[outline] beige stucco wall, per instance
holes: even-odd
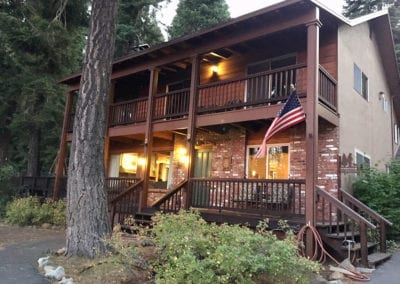
[[[339,56],[338,65],[338,101],[340,117],[340,154],[344,154],[352,153],[354,159],[356,149],[370,157],[372,165],[385,170],[385,165],[392,157],[392,142],[391,109],[389,97],[390,92],[385,78],[384,71],[375,39],[374,34],[370,32],[368,23],[364,23],[353,27],[343,26],[339,28],[338,39],[338,52]],[[355,91],[353,87],[353,66],[354,62],[367,75],[369,82],[369,96],[368,101]],[[384,92],[388,101],[388,110],[386,113],[383,108],[383,101],[379,99],[379,92]]]

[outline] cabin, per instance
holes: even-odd
[[[307,224],[317,227],[327,247],[342,258],[347,256],[347,248],[343,248],[343,240],[353,240],[352,254],[364,265],[372,265],[390,256],[386,251],[386,227],[392,223],[352,197],[349,183],[357,167],[366,163],[384,168],[399,150],[399,79],[388,14],[383,11],[353,20],[347,19],[314,0],[288,0],[228,21],[211,28],[151,47],[116,59],[113,65],[105,149],[108,200],[113,224],[122,223],[131,216],[143,221],[156,210],[173,213],[181,209],[197,208],[208,222],[255,225],[267,217],[274,228],[278,220],[285,219],[295,229]],[[267,130],[294,87],[306,114],[306,120],[276,134],[268,141],[265,157],[257,158],[256,154]],[[62,80],[68,88],[59,156],[55,180],[56,190],[64,180],[65,162],[68,157],[67,147],[73,136],[74,107],[77,100],[80,76],[76,74]]]

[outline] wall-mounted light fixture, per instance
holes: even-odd
[[[382,91],[380,91],[379,94],[379,100],[381,100],[385,98],[385,93]]]
[[[185,148],[179,148],[177,152],[178,168],[181,168],[183,166],[187,166],[189,161],[189,158],[187,154],[187,149]]]
[[[219,70],[217,64],[216,66],[215,64],[211,66],[211,70],[213,74],[218,74]]]

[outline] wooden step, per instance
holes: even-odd
[[[335,239],[342,239],[349,238],[354,236],[355,237],[359,236],[361,234],[358,232],[353,232],[350,231],[346,232],[342,232],[336,233],[326,234],[327,237]]]
[[[357,251],[361,249],[361,245],[360,243],[356,243],[351,247],[350,251],[351,249],[352,252]],[[378,245],[378,243],[374,242],[368,242],[367,245],[368,250]],[[345,251],[348,251],[348,247],[346,246],[341,246],[341,249]]]
[[[369,255],[368,256],[368,261],[369,267],[374,268],[375,268],[375,266],[382,263],[390,258],[391,258],[392,254],[390,253],[373,253]]]

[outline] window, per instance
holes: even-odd
[[[368,78],[365,73],[363,73],[361,69],[355,64],[354,65],[354,84],[353,86],[356,91],[365,99],[368,100]]]
[[[399,128],[397,124],[395,124],[394,127],[394,141],[397,145],[399,141]]]
[[[263,158],[256,158],[255,155],[260,147],[257,146],[248,146],[247,178],[270,179],[287,179],[289,176],[289,145],[284,144],[280,145],[267,145],[267,157]]]
[[[386,96],[384,96],[382,102],[383,100],[383,109],[386,114],[388,111],[388,105],[389,107],[388,102],[388,98],[387,100]]]
[[[364,153],[360,151],[356,150],[355,152],[356,156],[356,164],[359,169],[365,167],[370,167],[370,157]]]
[[[290,71],[284,71],[273,73],[269,75],[254,77],[246,81],[247,87],[247,94],[245,97],[245,102],[255,102],[278,96],[285,96],[290,89],[290,84],[296,84],[296,72],[292,70]],[[291,54],[253,63],[247,66],[247,75],[251,75],[276,69],[296,64],[297,60],[296,55]]]

